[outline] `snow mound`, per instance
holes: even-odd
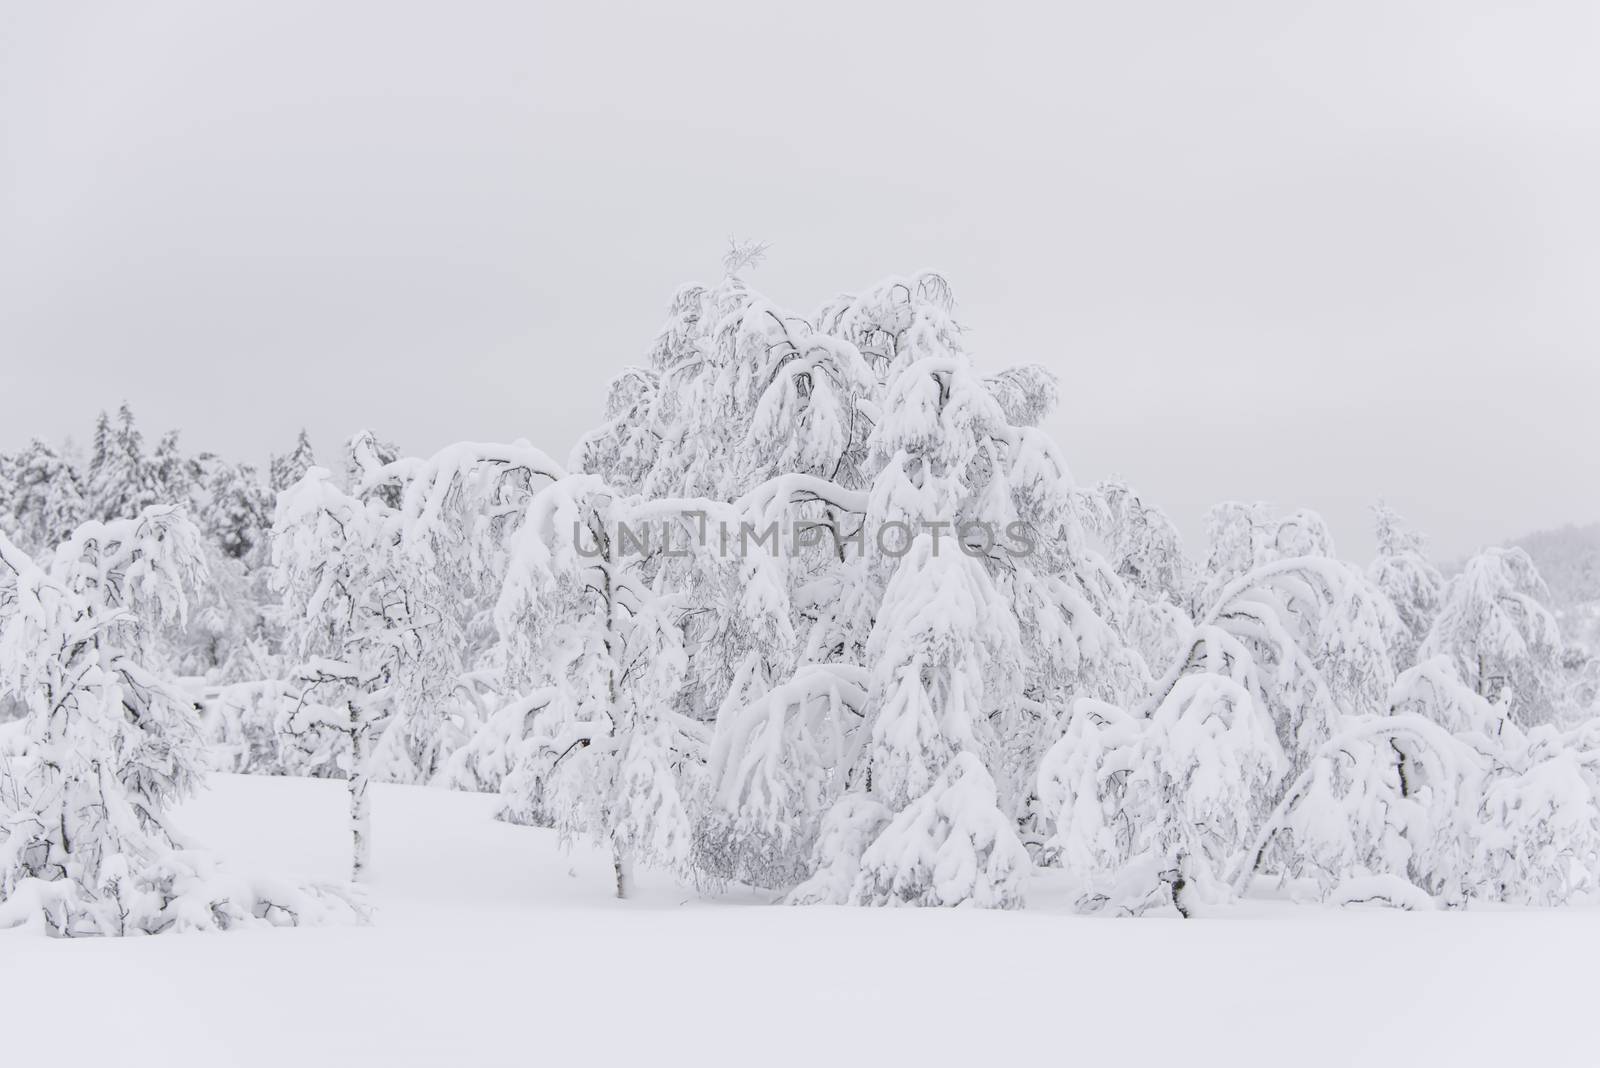
[[[1329,903],[1341,906],[1370,905],[1413,911],[1430,911],[1436,909],[1437,903],[1426,891],[1391,873],[1347,878],[1338,884],[1328,899]]]

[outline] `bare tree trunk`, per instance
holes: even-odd
[[[1184,851],[1178,851],[1174,858],[1171,866],[1164,876],[1169,880],[1171,897],[1174,905],[1183,919],[1193,918],[1193,905],[1187,890],[1189,881],[1187,877],[1188,857]]]
[[[632,861],[619,844],[613,842],[613,860],[616,883],[616,898],[626,900],[631,889],[632,879]]]
[[[616,663],[623,639],[618,633],[617,607],[614,595],[613,574],[616,563],[613,543],[597,513],[595,527],[603,553],[602,564],[602,594],[605,603],[606,617],[605,645],[608,663],[608,688],[607,713],[611,734],[615,737],[620,729],[619,701],[620,697]],[[616,897],[620,900],[627,899],[631,888],[632,876],[631,858],[620,843],[612,838],[613,862],[616,885]]]
[[[350,715],[351,763],[347,778],[350,823],[352,838],[352,880],[360,881],[370,862],[371,847],[370,802],[368,795],[368,771],[367,734],[359,701],[353,700],[348,703]]]

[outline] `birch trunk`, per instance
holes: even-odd
[[[351,700],[348,705],[350,713],[351,765],[348,776],[349,814],[352,837],[352,879],[359,882],[369,865],[371,850],[370,801],[368,794],[368,742],[363,713],[359,701]]]
[[[616,898],[621,899],[627,899],[630,892],[633,879],[632,862],[631,857],[627,855],[619,844],[613,842],[613,859],[616,884]]]

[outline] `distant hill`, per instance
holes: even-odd
[[[1574,525],[1533,533],[1511,543],[1527,551],[1550,589],[1551,605],[1560,619],[1564,635],[1568,641],[1584,642],[1592,652],[1600,654],[1600,523],[1580,526]]]
[[[1512,543],[1526,550],[1533,559],[1551,591],[1554,607],[1568,607],[1600,600],[1600,523],[1581,526],[1571,525],[1562,528],[1532,533]]]

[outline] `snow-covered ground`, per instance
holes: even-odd
[[[1075,917],[1048,884],[1033,886],[1029,911],[784,908],[745,892],[711,899],[642,872],[636,900],[612,900],[607,859],[585,848],[563,853],[551,833],[493,822],[494,797],[413,788],[377,787],[372,926],[73,941],[0,931],[0,1026],[10,1064],[222,1065],[835,1064],[1015,1064],[1574,1065],[1594,1063],[1592,967],[1600,946],[1600,912],[1588,909],[1415,913],[1254,903],[1202,921]],[[336,880],[345,866],[342,783],[216,775],[208,791],[178,811],[179,824],[242,868]]]

